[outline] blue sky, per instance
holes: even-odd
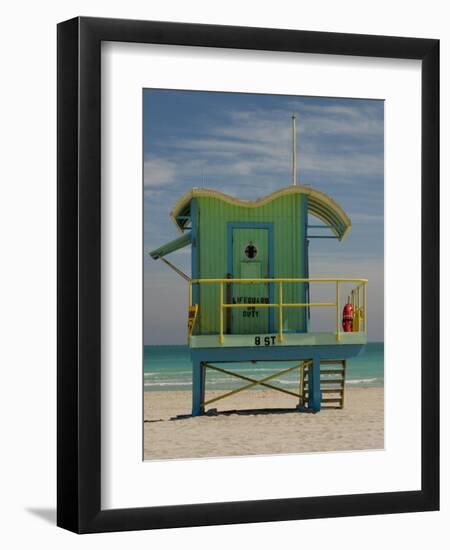
[[[339,203],[352,220],[352,228],[346,240],[341,243],[333,239],[314,239],[310,246],[310,276],[363,277],[369,278],[368,334],[371,341],[383,341],[384,201],[384,105],[383,101],[230,93],[159,90],[145,90],[143,98],[144,215],[144,341],[148,344],[186,343],[187,284],[162,262],[152,260],[147,252],[179,235],[168,214],[179,197],[193,187],[209,187],[245,199],[257,199],[291,183],[291,114],[297,116],[297,181],[326,193]],[[170,255],[169,259],[190,275],[190,249],[186,248]],[[332,317],[331,312],[317,315],[317,328],[327,329],[325,317]]]

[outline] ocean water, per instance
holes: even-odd
[[[192,376],[190,354],[188,346],[169,346],[144,346],[144,391],[173,391],[192,390]],[[384,382],[384,342],[368,343],[364,352],[359,356],[347,361],[347,382],[350,386],[369,387],[382,387]],[[241,363],[238,368],[233,364],[223,363],[217,366],[230,370],[236,370],[243,375],[259,379],[269,376],[276,371],[296,364],[295,362],[282,361],[274,362]],[[206,382],[208,390],[226,390],[236,388],[244,384],[242,380],[208,369]],[[271,380],[270,383],[282,387],[298,387],[299,374],[297,369],[275,380]],[[259,385],[254,389],[262,389]]]

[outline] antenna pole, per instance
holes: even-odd
[[[292,114],[292,186],[296,186],[297,182],[297,178],[296,153],[296,116]]]

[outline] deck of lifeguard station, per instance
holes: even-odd
[[[290,333],[284,335],[283,341],[279,342],[277,334],[264,334],[258,335],[262,343],[258,346],[262,347],[275,346],[279,347],[300,346],[330,346],[365,345],[367,342],[367,335],[363,332],[344,332],[340,333],[340,339],[337,341],[335,332],[310,332],[306,333]],[[191,348],[210,348],[219,347],[223,348],[230,347],[234,348],[255,347],[255,335],[242,335],[229,334],[224,336],[223,341],[219,344],[218,335],[199,335],[190,337],[189,344]],[[264,342],[270,342],[265,345]]]

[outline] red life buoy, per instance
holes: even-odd
[[[353,328],[353,308],[352,304],[348,303],[344,306],[343,311],[343,317],[342,321],[343,331],[346,332],[352,332]]]

